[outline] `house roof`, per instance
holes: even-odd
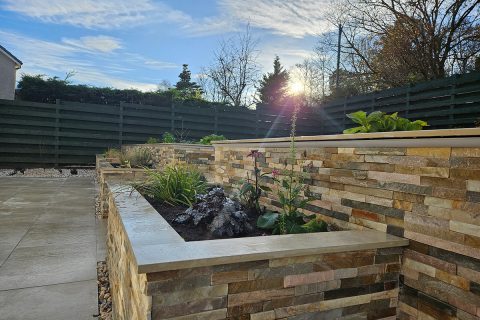
[[[18,68],[20,68],[22,64],[23,64],[21,60],[20,60],[16,57],[14,55],[1,45],[0,46],[0,53],[2,53],[4,54],[12,60],[14,61]]]

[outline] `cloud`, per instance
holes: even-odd
[[[94,52],[109,53],[121,48],[122,46],[120,40],[112,37],[100,35],[101,36],[87,36],[77,39],[63,38],[62,41],[64,43],[71,46],[76,47],[81,50],[89,51]]]
[[[300,38],[310,35],[314,35],[328,31],[330,27],[325,18],[325,14],[329,4],[328,0],[298,0],[294,1],[276,0],[219,0],[220,7],[226,13],[230,15],[234,18],[244,22],[250,22],[251,26],[269,30],[277,34]]]
[[[4,0],[2,9],[15,12],[45,22],[59,24],[65,24],[83,27],[92,29],[99,28],[103,29],[126,28],[150,23],[154,21],[182,23],[190,18],[182,12],[171,8],[163,3],[158,3],[148,0],[49,0],[47,5],[44,0]]]
[[[50,76],[56,75],[61,77],[74,70],[75,75],[72,80],[76,82],[124,89],[133,88],[145,91],[156,90],[157,84],[153,82],[132,81],[132,72],[140,70],[145,71],[153,69],[157,70],[163,66],[165,68],[174,66],[174,64],[150,59],[134,53],[122,52],[119,42],[112,41],[109,46],[100,40],[110,38],[105,36],[83,37],[79,39],[64,39],[60,42],[47,41],[30,37],[16,33],[0,31],[0,43],[8,43],[8,49],[15,53],[24,63],[20,72],[31,74],[46,74]],[[83,43],[90,44],[87,49],[79,45]],[[99,56],[98,51],[105,54]],[[148,64],[155,64],[154,68]]]

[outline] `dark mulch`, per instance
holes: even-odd
[[[219,238],[213,238],[205,225],[200,224],[196,226],[192,224],[179,224],[171,222],[176,218],[177,214],[184,212],[188,208],[184,206],[171,206],[154,200],[146,196],[147,200],[174,229],[186,241],[210,240]],[[271,235],[271,233],[265,230],[256,227],[256,223],[258,216],[256,213],[249,213],[250,223],[254,229],[250,233],[242,235],[242,237],[262,236]]]

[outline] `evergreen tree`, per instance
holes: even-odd
[[[259,86],[258,91],[258,103],[273,105],[278,104],[282,104],[286,96],[289,78],[288,72],[284,68],[281,64],[278,56],[276,56],[273,63],[274,69],[272,73],[264,74]]]
[[[183,99],[201,99],[203,93],[199,85],[195,82],[191,82],[191,72],[188,67],[188,64],[183,64],[183,67],[182,71],[179,75],[179,80],[176,84],[175,88],[177,92],[175,94],[178,98]]]

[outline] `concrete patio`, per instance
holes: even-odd
[[[96,262],[105,258],[105,225],[95,218],[95,209],[94,202],[95,188],[93,179],[85,177],[50,178],[0,177],[0,319],[50,319],[91,319],[97,312]]]

